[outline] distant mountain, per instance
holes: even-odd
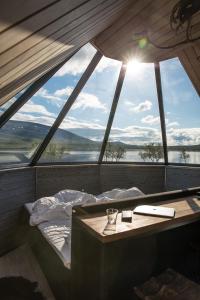
[[[49,131],[50,126],[44,125],[37,123],[20,121],[16,121],[10,120],[0,130],[0,149],[6,150],[7,149],[30,149],[41,143]],[[90,139],[81,136],[81,134],[88,134],[94,137],[94,133],[90,128],[89,130],[76,128],[69,131],[62,129],[58,129],[55,134],[50,143],[60,144],[67,147],[68,150],[100,150],[101,142],[94,141]],[[191,145],[185,146],[179,145],[177,146],[168,146],[168,150],[173,151],[181,151],[183,148],[187,151],[200,151],[200,145]],[[138,150],[145,149],[145,145],[133,145],[122,143],[124,142],[116,141],[111,143],[122,147],[128,150]],[[99,139],[102,139],[104,132],[99,130]]]
[[[51,127],[44,125],[36,123],[10,120],[1,128],[0,133],[0,149],[11,148],[29,148],[35,142],[40,142],[44,139],[48,132]],[[70,145],[76,148],[79,146],[86,147],[90,149],[94,148],[96,149],[99,147],[99,143],[86,138],[80,136],[63,129],[58,129],[55,135],[52,140],[53,144],[54,143],[66,145]]]

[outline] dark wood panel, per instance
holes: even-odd
[[[20,216],[20,212],[22,211],[24,203],[31,202],[35,200],[35,168],[20,168],[22,169],[4,170],[0,170],[0,254],[4,251],[8,250],[16,245],[15,235],[17,231],[19,223]]]
[[[36,172],[37,181],[37,185],[36,198],[39,198],[45,196],[49,196],[54,194],[61,190],[66,189],[73,189],[81,191],[82,190],[89,193],[96,194],[100,194],[101,192],[100,188],[99,171],[100,166],[96,165],[86,165],[84,166],[60,166],[52,167],[37,167]]]
[[[185,189],[192,187],[196,187],[200,185],[200,168],[192,167],[183,167],[170,166],[166,167],[166,190]]]
[[[146,166],[138,165],[140,166],[126,165],[102,165],[100,171],[101,184],[101,188],[102,192],[116,188],[129,188],[135,186],[142,190],[145,194],[150,193],[163,192],[165,189],[164,184],[165,178],[165,166]]]

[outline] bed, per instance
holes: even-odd
[[[133,187],[129,189],[115,189],[96,196],[82,192],[71,190],[63,190],[53,196],[40,198],[36,202],[25,204],[27,217],[29,220],[29,241],[34,252],[48,280],[54,294],[57,300],[63,300],[68,298],[70,291],[71,269],[71,219],[73,206],[81,204],[82,205],[90,203],[102,203],[115,200],[121,200],[121,201],[144,195],[139,189]]]

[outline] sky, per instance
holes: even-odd
[[[110,140],[139,145],[145,144],[151,142],[161,143],[161,135],[157,96],[155,81],[154,67],[153,64],[146,64],[133,62],[127,65],[127,71],[110,135]],[[179,60],[177,58],[161,62],[161,72],[168,145],[181,145],[200,144],[200,123],[199,119],[200,109],[200,99]],[[102,140],[105,130],[116,85],[121,65],[118,61],[103,57],[77,99],[66,117],[60,127],[61,128],[97,141]],[[38,123],[51,126],[79,80],[96,51],[92,45],[87,44],[56,73],[13,117],[12,120],[26,121]],[[10,104],[18,98],[20,94],[10,100]]]

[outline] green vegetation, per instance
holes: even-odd
[[[106,148],[104,156],[105,157],[105,161],[113,161],[115,160],[117,162],[121,159],[125,157],[126,151],[124,146],[116,144],[109,142],[108,141]]]
[[[51,161],[55,161],[55,159],[57,160],[62,158],[63,155],[67,149],[66,148],[63,144],[60,144],[50,143],[47,147],[44,153],[43,154],[43,158],[45,158],[45,160]]]
[[[190,154],[186,152],[186,150],[187,149],[183,148],[180,153],[180,157],[179,155],[180,159],[180,161],[184,161],[182,162],[187,163],[189,158],[190,158]]]
[[[139,155],[143,161],[149,160],[153,162],[157,162],[161,159],[163,158],[164,154],[163,155],[163,150],[162,146],[158,143],[150,143],[145,145],[143,150],[139,152]]]

